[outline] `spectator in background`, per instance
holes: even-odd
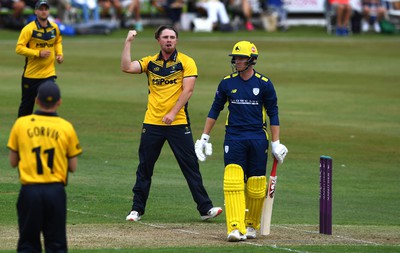
[[[98,3],[101,8],[100,18],[115,18],[119,20],[120,22],[121,27],[125,27],[125,20],[123,14],[123,9],[120,1],[118,0],[99,0]],[[113,7],[114,15],[113,14],[111,11],[111,10]]]
[[[0,3],[0,8],[6,8],[12,10],[12,15],[10,15],[4,23],[7,28],[11,28],[20,29],[22,28],[24,24],[23,15],[22,16],[25,7],[25,3],[24,1],[14,0],[16,1],[10,0],[1,0]]]
[[[200,0],[196,3],[196,7],[204,10],[207,14],[207,19],[209,19],[212,24],[214,29],[220,28],[221,31],[231,31],[232,29],[230,22],[230,19],[224,4],[218,0]]]
[[[288,29],[287,15],[287,11],[285,5],[285,0],[266,0],[265,3],[267,7],[269,12],[277,17],[277,23],[279,30],[283,31],[287,31]]]
[[[336,35],[341,36],[348,36],[349,34],[349,26],[352,10],[349,0],[329,0],[331,7],[335,9],[336,13],[336,32],[335,30]]]
[[[61,22],[65,23],[69,23],[69,18],[68,13],[71,7],[70,0],[49,0],[47,1],[52,7],[53,5],[56,9],[57,7],[57,17]],[[24,1],[26,7],[31,7],[29,8],[35,9],[36,3],[40,0],[23,0],[23,3]],[[96,0],[92,0],[94,1]]]
[[[168,17],[171,21],[172,25],[175,29],[179,31],[180,29],[180,21],[184,4],[184,0],[167,0],[164,4],[164,6],[163,7]]]
[[[381,20],[385,18],[386,12],[387,11],[384,5],[381,0],[363,0],[362,3],[362,12],[363,16],[362,25],[362,30],[363,32],[367,32],[370,30],[370,26],[373,26],[373,28],[376,33],[380,33],[381,29],[379,23]]]
[[[361,0],[350,0],[350,4],[352,9],[352,12],[350,20],[351,24],[351,30],[353,35],[356,34],[360,34],[362,29],[361,27],[362,19],[362,5]]]
[[[165,13],[170,20],[171,21],[171,25],[178,31],[179,31],[181,26],[180,21],[184,4],[185,4],[185,0],[151,0],[151,2],[152,6],[156,8],[159,12]]]
[[[96,0],[71,0],[71,5],[74,7],[82,10],[83,18],[83,22],[85,23],[89,23],[91,19],[96,22],[100,20],[99,9],[99,7]]]
[[[132,17],[132,15],[135,21],[135,30],[137,31],[141,31],[143,30],[143,26],[141,21],[140,4],[140,0],[122,0],[122,2],[121,3],[123,8],[126,9],[125,14],[125,18],[128,19]]]
[[[36,2],[39,0],[23,0],[24,3],[25,1],[25,5],[33,9],[35,9]]]
[[[50,5],[57,8],[57,18],[63,23],[69,23],[68,13],[71,7],[70,1],[68,0],[50,0],[48,1]]]
[[[251,0],[229,0],[227,4],[228,11],[229,11],[240,16],[244,19],[245,23],[245,29],[249,31],[253,31],[254,27],[252,21],[252,14],[253,16],[252,9],[250,3]]]

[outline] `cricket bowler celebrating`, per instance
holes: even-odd
[[[256,231],[260,226],[261,213],[266,193],[266,164],[267,166],[269,140],[267,130],[267,115],[269,119],[272,138],[272,153],[279,163],[283,162],[288,150],[279,140],[279,119],[276,93],[273,84],[270,79],[254,70],[258,55],[258,51],[255,45],[248,41],[240,41],[234,45],[231,55],[232,68],[235,72],[227,76],[220,82],[215,95],[214,101],[209,112],[201,139],[196,141],[195,146],[196,155],[200,161],[205,161],[207,155],[212,155],[212,145],[208,142],[210,133],[226,103],[229,111],[226,122],[226,131],[224,143],[224,162],[225,166],[224,179],[224,193],[228,240],[232,242],[256,238]]]
[[[163,25],[155,31],[155,37],[160,47],[159,53],[136,60],[131,60],[131,45],[137,36],[137,31],[133,30],[129,31],[127,35],[121,57],[121,70],[126,73],[135,74],[147,73],[148,81],[147,86],[149,91],[148,96],[147,110],[145,114],[139,148],[139,163],[136,173],[136,182],[132,190],[134,194],[132,208],[125,220],[131,221],[139,221],[145,212],[146,205],[149,195],[154,168],[165,142],[169,144],[186,180],[202,220],[207,220],[218,216],[223,210],[219,207],[214,207],[203,184],[198,161],[194,149],[194,145],[188,112],[188,102],[193,92],[197,75],[197,67],[194,60],[189,56],[178,51],[176,47],[178,40],[178,32],[173,26]]]

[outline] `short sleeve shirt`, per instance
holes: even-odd
[[[82,153],[77,135],[71,123],[59,117],[55,114],[46,114],[38,112],[34,114],[18,118],[14,124],[11,131],[8,142],[7,147],[11,150],[18,152],[20,160],[18,165],[21,184],[54,183],[60,183],[67,184],[68,168],[68,159],[77,156]]]
[[[145,116],[144,123],[158,125],[166,125],[162,121],[162,119],[174,106],[178,100],[182,92],[183,79],[187,77],[197,77],[197,67],[194,60],[190,57],[182,53],[175,51],[175,53],[166,61],[162,59],[161,54],[157,54],[153,56],[148,56],[141,59],[139,61],[143,72],[147,73],[149,94],[148,95],[148,106]],[[175,119],[172,124],[173,125],[189,124],[189,117],[186,104],[177,114]]]

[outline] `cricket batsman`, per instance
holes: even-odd
[[[200,139],[196,141],[195,146],[196,155],[200,161],[205,161],[207,155],[212,155],[212,146],[209,141],[210,133],[216,122],[220,113],[227,103],[228,112],[225,125],[226,129],[224,143],[224,161],[225,167],[223,184],[225,203],[228,241],[233,242],[256,238],[256,231],[260,226],[261,213],[267,189],[266,170],[268,157],[269,137],[267,131],[268,119],[271,132],[271,143],[272,153],[279,163],[283,163],[288,150],[285,145],[280,143],[280,127],[276,92],[270,79],[254,69],[258,56],[258,51],[255,45],[248,41],[240,41],[234,45],[230,54],[233,73],[226,76],[220,81]]]

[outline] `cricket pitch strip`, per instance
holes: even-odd
[[[139,221],[114,224],[67,224],[67,231],[69,250],[77,249],[126,248],[147,248],[170,247],[194,247],[199,246],[203,247],[234,246],[239,243],[226,242],[226,227],[224,223],[203,222],[199,222],[180,224],[173,223],[163,224],[157,224]],[[260,236],[259,232],[256,239],[249,239],[241,243],[261,247],[286,247],[304,245],[369,245],[373,246],[394,245],[400,245],[400,227],[396,226],[382,226],[338,225],[333,225],[333,235],[328,235],[320,234],[318,225],[295,225],[291,224],[285,225],[272,225],[271,234],[267,236]],[[3,226],[0,230],[0,250],[11,250],[15,249],[18,238],[17,226]]]

